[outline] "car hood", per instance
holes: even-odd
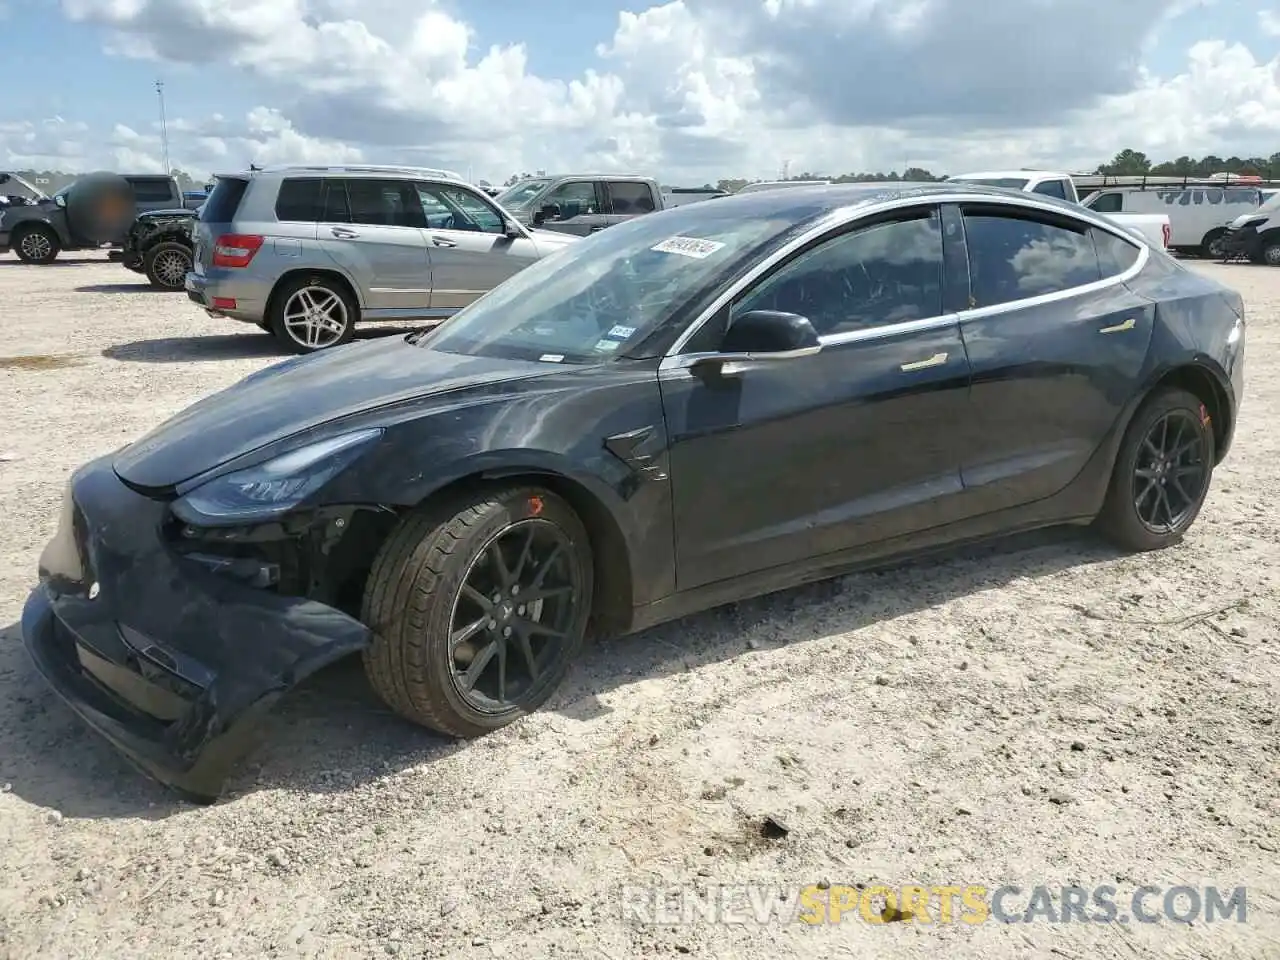
[[[1236,229],[1243,227],[1247,223],[1251,221],[1257,221],[1262,222],[1270,218],[1267,214],[1259,214],[1256,210],[1249,213],[1239,215],[1230,222],[1229,226]]]
[[[440,352],[393,337],[357,343],[289,360],[261,371],[190,406],[136,442],[120,450],[113,461],[116,472],[126,483],[148,490],[165,490],[260,448],[337,420],[396,403],[467,393],[485,397],[503,389],[504,383],[553,373],[546,363],[471,357]]]

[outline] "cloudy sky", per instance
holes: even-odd
[[[446,166],[497,182],[519,169],[632,169],[690,185],[729,176],[775,177],[783,167],[831,173],[921,165],[940,173],[998,166],[1091,168],[1127,145],[1161,158],[1183,154],[1268,155],[1280,150],[1280,2],[1276,0],[683,0],[651,6],[622,0],[0,0],[0,54],[5,80],[0,99],[0,167],[162,169],[156,78],[165,80],[172,164],[200,174],[241,169],[248,163],[356,160]]]

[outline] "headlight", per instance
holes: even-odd
[[[217,477],[186,491],[173,505],[173,513],[185,522],[200,526],[231,525],[268,519],[288,512],[358,458],[382,433],[381,429],[373,428],[341,435],[307,445],[260,464]]]

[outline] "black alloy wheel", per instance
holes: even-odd
[[[499,728],[538,708],[553,694],[582,647],[593,600],[593,555],[588,531],[568,503],[550,491],[533,485],[485,486],[472,493],[428,503],[406,516],[383,544],[368,576],[361,616],[374,635],[363,659],[370,684],[382,700],[406,719],[457,737],[475,737]]]
[[[1197,396],[1183,389],[1166,388],[1150,396],[1132,418],[1118,451],[1105,501],[1095,523],[1100,532],[1125,550],[1139,551],[1159,549],[1176,543],[1194,523],[1208,494],[1215,458],[1214,426],[1206,406]]]
[[[506,526],[476,557],[455,597],[450,632],[451,678],[460,696],[477,712],[492,714],[527,708],[530,703],[540,702],[539,693],[545,677],[555,676],[570,646],[570,636],[577,606],[581,603],[581,578],[571,556],[574,546],[562,529],[550,522],[532,517]]]
[[[1205,445],[1199,418],[1189,410],[1179,408],[1166,413],[1152,425],[1143,439],[1133,473],[1134,508],[1143,525],[1154,534],[1164,535],[1177,531],[1199,507],[1206,491],[1209,469],[1204,461]]]

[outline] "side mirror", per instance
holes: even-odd
[[[794,313],[766,310],[754,310],[735,317],[721,344],[719,351],[698,361],[697,366],[716,367],[721,376],[730,376],[739,372],[742,364],[758,361],[775,361],[796,359],[818,354],[822,348],[818,335],[808,318]]]
[[[820,351],[821,345],[818,335],[808,318],[794,313],[768,310],[754,310],[734,317],[720,347],[721,354],[750,355],[751,359],[789,359],[796,356],[808,356]]]
[[[67,204],[65,195],[59,194],[54,197],[54,201],[56,205],[61,208],[65,208]]]
[[[515,224],[508,220],[503,220],[503,231],[504,235],[507,239],[514,240],[521,237],[521,232]]]

